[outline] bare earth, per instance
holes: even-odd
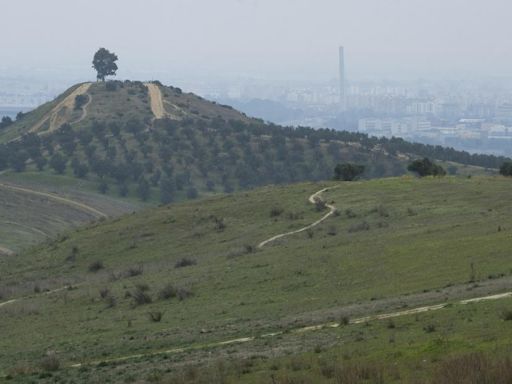
[[[156,119],[161,119],[167,116],[163,103],[162,94],[160,88],[156,84],[150,83],[145,83],[145,85],[148,89],[149,93],[151,109],[153,114]]]
[[[47,114],[28,131],[31,133],[37,133],[45,123],[49,120],[50,122],[50,126],[48,130],[43,133],[49,133],[54,131],[60,127],[60,125],[66,122],[62,118],[62,113],[67,110],[71,110],[74,108],[76,96],[87,93],[92,83],[84,83],[78,87],[70,94],[63,100],[59,103]],[[89,95],[89,101],[92,99]],[[84,117],[82,116],[79,120],[80,120]],[[84,109],[85,112],[85,106]]]

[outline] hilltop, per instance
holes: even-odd
[[[447,355],[475,351],[502,351],[507,345],[508,322],[502,319],[510,300],[504,296],[467,305],[463,300],[504,293],[510,285],[511,211],[509,200],[510,180],[502,177],[444,178],[415,179],[407,177],[355,182],[306,183],[280,187],[271,187],[146,210],[74,231],[13,258],[0,258],[1,316],[0,369],[22,381],[40,374],[48,350],[60,363],[61,371],[38,376],[51,381],[63,376],[81,381],[108,380],[113,382],[166,380],[172,377],[180,382],[273,382],[284,383],[301,376],[307,382],[333,382],[328,369],[365,369],[370,380],[374,374],[414,381],[431,377]],[[322,217],[327,218],[311,228],[258,247],[266,239],[310,225]],[[328,208],[319,201],[312,205],[307,198],[315,194],[336,209],[327,217]],[[431,312],[409,310],[431,304]],[[207,360],[209,368],[181,368],[196,363],[204,367]],[[394,313],[392,322],[386,314],[380,322],[376,314]]]
[[[408,143],[399,139],[378,139],[355,133],[275,126],[247,116],[231,108],[156,82],[109,81],[105,83],[85,83],[76,85],[54,100],[25,115],[0,132],[0,169],[10,169],[16,172],[35,171],[55,173],[93,181],[102,193],[114,190],[119,196],[135,195],[144,200],[159,200],[165,203],[217,192],[230,192],[264,185],[330,179],[336,164],[343,162],[352,162],[365,165],[364,178],[404,175],[407,163],[411,158],[428,156],[437,160],[455,163],[452,172],[483,173],[485,168],[497,169],[505,159],[487,155],[472,155],[447,148]],[[461,165],[478,168],[465,171]]]
[[[69,213],[79,205],[63,204],[59,197],[88,205],[110,216],[126,213],[145,205],[174,202],[270,185],[331,179],[336,164],[350,162],[365,166],[364,179],[403,175],[411,159],[427,156],[442,162],[450,173],[465,175],[493,174],[505,159],[492,156],[474,155],[445,148],[408,143],[400,139],[377,139],[360,134],[323,129],[281,127],[248,117],[230,107],[209,101],[175,87],[165,86],[158,82],[109,81],[76,84],[54,100],[26,114],[0,130],[0,188],[4,191],[10,186],[24,188],[23,197],[4,192],[3,214],[9,219],[0,225],[0,253],[10,253],[59,234],[70,225],[74,227],[99,218],[86,212]],[[59,203],[49,211],[42,203],[49,197],[38,195],[38,191],[51,192],[51,201]],[[35,203],[26,204],[26,199],[35,199]]]

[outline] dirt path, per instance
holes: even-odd
[[[85,204],[52,194],[44,192],[37,191],[25,188],[16,186],[10,184],[0,183],[0,188],[4,188],[19,192],[21,192],[45,197],[79,209],[86,212],[90,213],[94,216],[107,218],[109,216],[104,213],[96,209]]]
[[[267,333],[257,336],[252,336],[233,339],[218,342],[214,342],[201,345],[194,345],[139,354],[128,355],[115,358],[93,361],[86,363],[78,363],[70,365],[69,367],[78,368],[84,365],[97,365],[101,363],[120,362],[140,358],[162,355],[167,355],[181,353],[189,351],[220,347],[228,345],[248,343],[257,339],[274,337],[289,333],[300,334],[317,331],[324,329],[337,328],[344,325],[336,322],[331,322],[281,331]],[[453,303],[445,303],[421,307],[400,311],[382,314],[372,315],[358,318],[350,319],[348,324],[363,324],[372,321],[376,321],[434,311],[443,309],[450,305],[465,305],[476,302],[485,301],[498,300],[508,298],[512,298],[512,292],[505,292],[507,293],[498,294],[463,300]]]
[[[86,118],[88,114],[88,110],[87,109],[90,104],[92,101],[92,96],[91,94],[87,94],[88,100],[82,107],[82,115],[76,120],[71,123],[72,124],[76,124],[80,122]]]
[[[65,122],[59,116],[59,114],[64,108],[73,110],[76,96],[83,94],[86,94],[90,87],[92,83],[84,83],[79,86],[73,91],[63,100],[59,103],[57,105],[29,130],[29,133],[37,133],[46,122],[50,119],[50,125],[49,129],[39,133],[39,134],[52,132],[59,128],[61,124]]]
[[[1,246],[0,247],[0,255],[3,254],[9,256],[14,255],[15,253],[15,252],[5,247]]]
[[[150,100],[150,104],[153,114],[156,119],[161,119],[167,116],[167,114],[164,107],[163,102],[162,94],[160,88],[156,84],[150,83],[145,83],[145,85],[148,89]]]
[[[266,245],[274,241],[288,236],[306,231],[320,224],[329,217],[335,213],[336,207],[327,203],[326,206],[330,211],[321,218],[315,222],[307,226],[294,231],[289,232],[276,235],[268,239],[263,241],[259,245],[258,243],[258,248],[262,248]],[[317,200],[321,200],[320,195],[328,190],[333,188],[325,188],[321,190],[316,192],[310,196],[308,200],[311,204],[315,204]]]

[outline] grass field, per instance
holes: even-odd
[[[95,183],[70,177],[54,175],[49,172],[26,172],[24,173],[5,173],[0,176],[0,245],[16,252],[20,251],[86,223],[97,220],[105,216],[115,217],[139,209],[145,205],[133,198],[119,199],[114,196],[104,195],[97,192]]]
[[[410,318],[397,320],[396,343],[390,343],[386,325],[356,325],[298,335],[287,331],[308,325],[488,294],[510,289],[512,265],[510,259],[512,218],[509,200],[510,180],[499,177],[416,179],[407,177],[348,183],[309,183],[283,187],[267,187],[248,192],[156,208],[77,230],[13,258],[0,258],[0,289],[5,300],[29,296],[29,298],[1,307],[0,369],[7,371],[21,361],[38,372],[38,363],[47,351],[55,351],[63,366],[118,358],[135,354],[144,354],[186,346],[198,346],[195,350],[173,356],[173,372],[186,361],[204,361],[206,355],[201,345],[284,330],[283,337],[216,349],[215,356],[229,354],[236,358],[265,355],[247,377],[248,382],[259,382],[257,371],[267,376],[276,357],[278,374],[288,374],[286,353],[300,353],[314,349],[315,345],[332,345],[327,354],[340,357],[339,340],[361,360],[377,360],[397,349],[396,360],[405,374],[414,369],[408,368],[441,333],[451,340],[445,352],[469,351],[473,346],[486,350],[505,348],[510,342],[501,314],[511,300],[449,308],[419,316],[419,323]],[[315,229],[283,239],[257,251],[256,244],[273,235],[306,226],[324,214],[306,201],[309,195],[325,187],[332,187],[323,197],[337,207],[338,212]],[[122,363],[124,375],[147,375],[167,355]],[[315,383],[315,370],[296,369],[290,376],[302,375]],[[76,288],[45,295],[38,292],[59,288],[71,282]],[[458,318],[468,308],[476,308],[470,324]],[[424,332],[426,321],[434,321],[443,332]],[[490,335],[488,340],[478,324],[485,323]],[[160,313],[159,322],[148,319]],[[475,343],[462,343],[469,336]],[[365,329],[362,341],[355,339]],[[85,368],[71,372],[93,372]]]

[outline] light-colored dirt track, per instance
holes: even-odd
[[[268,338],[280,336],[286,333],[291,333],[300,334],[317,331],[325,329],[342,327],[341,323],[332,322],[287,330],[263,334],[259,336],[252,336],[233,339],[201,345],[195,345],[140,354],[136,354],[118,357],[116,358],[99,360],[86,363],[86,365],[97,365],[101,363],[120,362],[139,358],[164,355],[176,354],[194,350],[206,349],[235,344],[241,344],[254,341],[259,338]],[[348,324],[363,324],[372,321],[376,321],[434,311],[440,310],[454,304],[459,305],[465,305],[477,302],[512,298],[512,292],[480,297],[467,300],[462,300],[452,304],[446,303],[438,304],[389,313],[373,315],[351,319]],[[78,368],[84,365],[81,363],[71,364],[71,367]]]
[[[19,192],[42,196],[79,209],[88,212],[94,216],[107,218],[108,215],[92,207],[85,204],[62,197],[52,194],[44,192],[37,191],[26,188],[15,186],[10,184],[0,183],[0,188],[4,188]]]
[[[330,211],[321,218],[315,222],[309,225],[294,231],[289,232],[276,235],[268,239],[263,241],[259,245],[258,243],[258,248],[262,248],[266,245],[274,241],[288,236],[306,231],[318,225],[332,215],[333,215],[336,210],[335,206],[328,204],[325,205]],[[321,199],[321,194],[332,188],[325,188],[316,192],[309,197],[308,201],[314,205],[318,199]]]
[[[157,84],[149,83],[145,83],[145,85],[148,89],[151,109],[153,114],[156,119],[161,119],[167,116],[163,103],[162,94],[160,89]]]
[[[14,255],[12,254],[16,253],[11,250],[2,246],[0,246],[0,255],[3,254],[9,256]]]
[[[61,124],[65,123],[60,115],[65,109],[71,110],[74,108],[76,96],[87,93],[92,83],[84,83],[79,86],[73,91],[63,100],[59,103],[47,114],[28,131],[31,133],[49,133],[54,131],[59,128]],[[49,119],[50,125],[49,129],[43,132],[39,132],[41,128]]]

